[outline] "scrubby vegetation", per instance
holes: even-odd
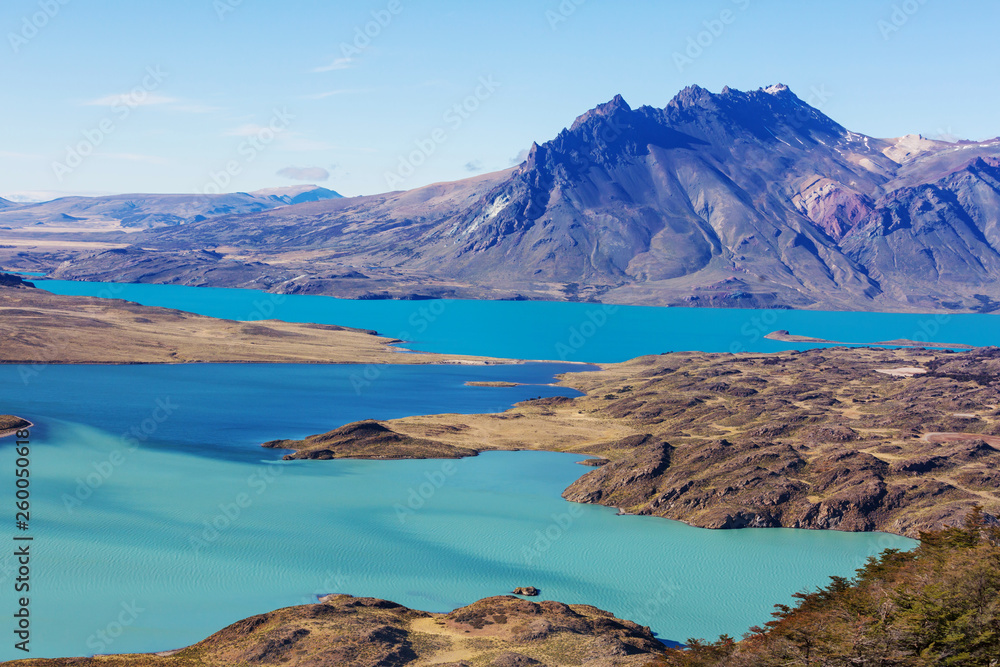
[[[818,667],[951,665],[966,667],[995,667],[1000,664],[1000,527],[988,525],[979,509],[971,513],[963,526],[921,535],[921,545],[910,553],[891,550],[869,560],[852,581],[834,577],[830,585],[814,592],[799,594],[795,608],[778,604],[774,620],[761,627],[753,627],[740,643],[724,636],[714,643],[690,640],[688,651],[671,650],[663,660],[651,664],[673,667],[762,667],[811,664]]]

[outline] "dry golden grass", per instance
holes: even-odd
[[[250,323],[216,319],[168,309],[146,307],[125,301],[56,295],[37,289],[0,287],[0,363],[107,363],[111,364],[221,362],[405,364],[454,363],[481,364],[498,361],[483,357],[402,353],[390,346],[393,341],[365,331],[332,326],[265,321]]]

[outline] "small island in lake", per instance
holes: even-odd
[[[867,343],[851,343],[843,341],[833,341],[820,338],[792,334],[787,330],[778,330],[765,335],[766,339],[783,342],[820,344],[839,345],[865,345],[895,347],[924,348],[959,349],[972,350],[974,346],[963,344],[956,344],[925,342],[908,339],[899,339]]]

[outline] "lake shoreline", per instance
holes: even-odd
[[[1000,350],[985,349],[964,353],[901,349],[831,348],[800,353],[733,355],[678,353],[601,366],[599,371],[563,373],[556,385],[585,393],[579,398],[552,397],[522,402],[502,413],[475,415],[430,415],[354,423],[300,440],[276,440],[263,446],[291,451],[283,460],[464,458],[488,451],[545,451],[575,453],[607,461],[569,486],[562,495],[568,500],[617,507],[622,514],[659,516],[702,528],[727,529],[783,527],[851,532],[882,532],[910,537],[960,523],[975,504],[983,504],[989,516],[1000,516],[1000,501],[987,493],[1000,482],[989,470],[990,462],[1000,467],[1000,449],[990,444],[1000,430],[1000,391],[979,386],[976,375],[993,371],[949,371],[949,367],[1000,367]],[[947,397],[952,394],[979,394],[983,406],[947,417],[925,394]],[[910,432],[928,429],[965,435],[943,443],[911,440]],[[879,412],[902,400],[914,402],[906,418],[884,420]],[[829,367],[829,391],[814,370],[816,361]],[[755,416],[742,427],[723,426],[728,420],[740,424],[740,411]],[[947,486],[936,480],[937,469],[951,471]],[[775,383],[771,366],[780,366],[787,380]],[[711,379],[739,376],[740,384]],[[915,364],[920,372],[897,373],[892,367],[913,370]],[[706,424],[694,428],[699,410]],[[846,396],[836,387],[854,387]],[[797,404],[784,397],[802,395]]]
[[[639,609],[639,602],[623,604],[620,602],[615,606],[611,606],[605,593],[604,597],[594,590],[594,595],[576,596],[571,593],[568,596],[565,590],[561,592],[557,589],[558,577],[554,580],[550,577],[543,577],[537,578],[530,576],[530,573],[519,573],[515,580],[503,584],[504,587],[497,588],[492,587],[490,588],[499,592],[511,589],[504,586],[510,586],[528,584],[536,585],[543,589],[543,593],[555,599],[566,599],[581,603],[594,603],[602,606],[605,608],[611,608],[623,618],[635,618],[635,613],[629,613],[633,609]],[[574,517],[573,510],[566,509],[567,505],[558,500],[559,489],[564,488],[566,481],[578,478],[578,474],[573,474],[572,477],[568,476],[564,477],[557,488],[550,489],[551,493],[547,492],[545,494],[551,496],[551,500],[555,501],[560,507],[553,506],[551,510],[546,510],[539,518],[542,522],[540,525],[544,528],[550,520],[550,512],[569,512],[569,517]],[[524,471],[525,466],[529,467],[535,467],[532,463],[531,459],[523,463],[519,462],[505,465],[503,469],[507,471],[504,475],[505,479],[509,474],[510,484],[517,485],[523,483]],[[420,485],[431,478],[426,477],[423,470],[417,469],[415,470],[421,470],[412,477],[412,481],[408,481],[404,483],[395,484],[393,488],[396,488],[400,494],[398,500],[403,503],[407,503],[404,490],[410,485],[414,489],[418,489],[419,494],[423,492]],[[639,523],[637,519],[619,521],[618,518],[610,518],[614,514],[610,509],[607,511],[602,511],[595,513],[599,516],[605,516],[603,521],[622,525],[621,530],[631,531],[636,529],[625,524]],[[116,473],[115,479],[115,483],[121,483],[117,480],[124,480],[128,478],[120,475],[128,476],[137,470],[140,477],[144,477],[143,468],[134,469],[134,466],[139,466],[143,465],[139,459],[137,459],[129,463],[127,467],[123,467],[119,473]],[[526,546],[530,540],[535,538],[529,538],[530,531],[526,528],[524,534],[518,533],[513,534],[513,544],[517,545],[523,540]],[[660,627],[665,629],[660,631],[666,632],[666,636],[672,637],[682,638],[688,635],[688,630],[680,630],[676,633],[670,632],[669,628],[674,626],[666,626],[660,625]],[[487,479],[492,479],[491,475],[496,475],[499,468],[495,462],[484,462],[485,470],[490,471],[487,473]],[[438,467],[439,464],[431,463],[427,467],[427,471],[433,476],[437,470],[443,471],[447,480],[450,470],[443,467]],[[558,397],[553,397],[549,399],[543,399],[543,401],[548,400],[553,402],[550,404],[543,404],[543,409],[547,410],[562,403],[565,399]],[[65,386],[56,376],[49,381],[52,385],[52,389],[57,395],[60,390],[58,386]],[[364,588],[349,584],[342,586],[342,589],[347,589],[371,594],[371,589],[365,590]],[[834,563],[823,568],[825,574],[827,570],[834,573],[848,573],[838,569],[839,566]],[[456,601],[473,600],[478,599],[479,595],[462,598],[460,592],[451,594]],[[499,374],[494,377],[500,377],[515,378],[520,376],[522,371],[513,372],[509,371],[508,372]],[[82,465],[86,466],[90,465],[90,461],[94,460],[94,456],[90,453],[85,453],[81,459]],[[110,372],[100,377],[116,377],[120,378],[135,377],[131,374],[125,374]],[[316,586],[311,583],[300,584],[297,585],[293,584],[295,590],[314,590],[308,586]],[[784,599],[784,592],[782,592],[780,597],[767,592],[761,594],[766,596],[766,600],[769,602],[773,599]],[[417,603],[414,602],[412,597],[402,601],[412,608],[418,609],[423,608]],[[280,494],[284,492],[276,484],[271,492],[269,490],[267,498],[274,498],[273,494]],[[487,393],[494,393],[493,391],[489,392],[481,392],[469,391],[458,389],[458,394],[469,394],[473,395]],[[374,597],[393,599],[391,591],[387,592],[380,592]],[[176,395],[173,390],[166,390],[158,389],[150,395],[163,393],[167,395]],[[252,608],[246,605],[242,605],[241,609],[246,610],[247,613],[257,610],[261,610],[269,607],[260,607]],[[71,475],[78,474],[79,465],[74,465],[69,470],[67,474]],[[447,489],[439,491],[442,495],[434,502],[444,502],[445,498],[444,494],[448,492]],[[763,538],[763,531],[760,531],[762,536],[761,540],[750,540],[753,542],[768,542],[773,541],[769,538]],[[286,507],[287,504],[278,500],[274,500],[275,507]],[[803,582],[811,581],[808,576],[804,576],[800,572],[800,584]],[[292,485],[291,492],[298,494],[301,488],[297,485]],[[801,540],[801,544],[815,544],[813,539]],[[221,627],[224,623],[208,625],[202,626],[206,628]],[[86,383],[74,383],[78,390],[82,387],[86,386]],[[644,624],[656,625],[658,624],[638,618]],[[160,453],[151,448],[148,453],[160,456]],[[386,473],[373,471],[372,474],[376,474],[380,477],[384,477]],[[204,549],[209,549],[216,550],[218,546],[211,544]],[[229,497],[228,493],[221,494],[221,499],[225,500]],[[575,535],[564,538],[567,540],[574,540],[578,539]],[[431,518],[432,514],[424,514],[419,520],[425,520],[423,517]],[[309,468],[315,470],[319,467],[313,466],[303,466],[302,469]],[[545,375],[551,377],[550,373],[555,371],[554,369],[546,371]],[[668,524],[671,522],[649,522],[652,524]],[[658,534],[660,531],[660,525],[652,529]],[[241,472],[237,476],[241,481],[245,473]],[[268,606],[272,608],[280,606],[280,602]],[[49,471],[49,475],[54,474],[50,466],[45,468]],[[778,554],[783,553],[779,547],[773,554]],[[543,452],[530,452],[537,456],[543,454]],[[100,505],[91,505],[90,507],[96,510]],[[571,373],[569,377],[574,377],[581,374]],[[721,531],[705,531],[705,533],[717,533]],[[172,646],[179,646],[182,642],[175,642]],[[286,470],[285,475],[296,474]],[[463,505],[460,511],[464,511],[468,507]],[[135,403],[142,405],[144,401],[140,400]],[[852,548],[856,549],[858,547],[845,547],[848,551]],[[345,482],[349,482],[349,477],[343,478]],[[390,522],[395,517],[389,514]],[[455,386],[459,386],[459,382],[452,382]],[[524,386],[519,386],[523,393],[525,388]],[[181,536],[186,538],[186,534],[182,531]],[[60,372],[54,369],[50,372],[55,373]],[[535,377],[543,374],[535,372]],[[865,541],[864,544],[871,544],[871,541]],[[445,484],[442,488],[451,486],[449,484]],[[772,589],[765,587],[764,592]],[[298,377],[295,373],[289,377]],[[681,522],[677,522],[679,531]],[[252,520],[249,513],[247,520]],[[240,374],[234,377],[245,377]],[[118,445],[112,444],[108,446],[114,447]],[[269,499],[265,502],[270,503],[273,502]],[[261,504],[261,512],[265,506]],[[852,544],[860,544],[857,542],[849,542]],[[235,616],[229,616],[233,619],[238,618]],[[252,524],[247,524],[249,530]],[[600,508],[590,508],[591,512],[595,509]],[[121,385],[124,386],[128,385],[128,382]],[[213,504],[212,511],[216,511]],[[544,469],[550,466],[543,465]],[[496,390],[500,392],[509,390]],[[195,517],[200,518],[196,512]],[[573,571],[571,566],[568,571]],[[231,382],[233,378],[231,378],[227,381]],[[634,597],[635,593],[629,593]],[[641,601],[641,597],[635,599]],[[439,604],[438,606],[439,611],[441,611]],[[497,369],[496,370],[501,371],[504,369]],[[470,372],[475,374],[475,370]],[[517,384],[522,385],[525,383],[518,383]],[[193,402],[193,398],[188,400]],[[189,516],[186,512],[184,516]],[[591,576],[601,576],[598,574]],[[123,649],[125,644],[121,644]],[[585,375],[594,375],[592,374],[582,374]],[[103,401],[108,400],[104,397]],[[535,403],[533,400],[528,402]],[[552,462],[555,463],[553,456]],[[529,380],[533,378],[528,376]],[[818,531],[809,531],[813,533]],[[749,627],[741,625],[740,627]],[[572,465],[569,467],[577,467]],[[361,586],[365,586],[362,582]],[[275,599],[272,595],[271,599]],[[454,478],[459,480],[459,477]],[[321,572],[321,569],[316,572]],[[283,599],[279,597],[276,599]],[[318,473],[322,476],[322,473]],[[255,509],[255,512],[259,511]]]
[[[979,314],[951,314],[712,308],[663,308],[566,301],[472,301],[465,299],[418,301],[347,300],[315,295],[277,295],[255,290],[134,283],[50,281],[42,287],[64,295],[110,295],[155,307],[173,308],[212,317],[246,320],[262,314],[285,321],[316,322],[372,329],[406,342],[405,347],[421,351],[514,359],[544,359],[614,363],[664,351],[699,350],[710,352],[776,352],[792,348],[803,349],[821,344],[769,340],[766,335],[777,330],[822,332],[824,340],[865,341],[941,340],[979,347],[998,343],[994,316]]]

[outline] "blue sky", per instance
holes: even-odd
[[[1000,92],[995,71],[1000,49],[995,35],[1000,9],[994,1],[842,0],[835,2],[716,0],[711,2],[578,0],[433,1],[199,0],[148,2],[108,0],[5,0],[0,11],[0,57],[5,91],[0,113],[0,193],[68,193],[240,191],[313,182],[352,196],[405,188],[506,168],[531,142],[549,140],[586,110],[620,92],[630,104],[664,106],[679,89],[694,82],[716,92],[726,85],[745,90],[782,82],[850,129],[878,137],[917,133],[979,139],[1000,135]]]

